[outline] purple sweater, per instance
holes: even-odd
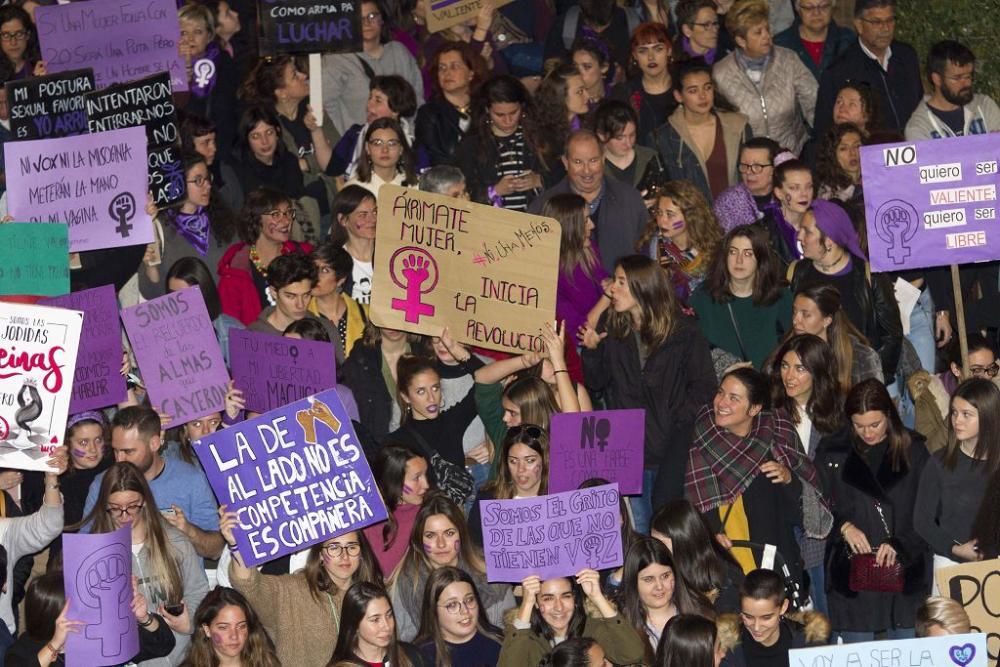
[[[595,264],[591,270],[592,275],[588,276],[581,266],[576,266],[571,276],[567,277],[565,273],[559,271],[557,291],[556,314],[558,320],[565,320],[566,324],[567,340],[576,335],[577,329],[585,323],[587,315],[604,293],[600,282],[609,276],[602,264],[599,248],[594,243]]]

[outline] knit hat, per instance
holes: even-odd
[[[823,199],[815,199],[810,208],[815,217],[817,227],[821,230],[824,235],[862,261],[867,261],[866,255],[861,249],[857,233],[851,220],[847,213],[841,206]]]
[[[713,211],[721,227],[727,232],[739,225],[755,223],[762,215],[759,211],[752,195],[742,183],[726,189],[716,197],[713,203]]]

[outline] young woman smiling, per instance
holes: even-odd
[[[328,667],[344,664],[356,665],[361,664],[383,667],[420,667],[422,662],[416,648],[398,640],[393,606],[385,589],[381,584],[360,581],[347,590],[342,608],[342,617],[335,650],[328,663]]]
[[[490,623],[480,602],[475,583],[466,572],[450,566],[436,569],[428,579],[425,590],[420,631],[415,641],[428,667],[461,667],[474,664],[478,667],[496,667],[500,653],[502,636],[498,628]]]

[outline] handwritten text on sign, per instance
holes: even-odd
[[[258,12],[261,36],[259,43],[260,55],[273,55],[283,53],[355,52],[361,50],[362,42],[360,8],[361,0],[326,0],[319,2],[312,0],[258,0]]]
[[[15,140],[49,138],[77,135],[88,131],[83,95],[95,88],[93,72],[89,68],[81,70],[73,70],[41,77],[31,77],[6,83],[10,120],[10,128]]]
[[[617,483],[533,498],[507,500],[480,500],[480,509],[488,579],[492,582],[520,582],[528,575],[538,575],[544,580],[552,577],[573,576],[583,569],[589,568],[597,570],[620,566],[623,561],[620,522],[619,493]]]
[[[996,231],[999,209],[997,192],[1000,187],[1000,136],[996,133],[886,145],[868,146],[860,150],[865,183],[865,204],[871,265],[875,271],[893,271],[1000,259],[1000,235]]]
[[[247,409],[258,412],[266,412],[324,390],[333,388],[336,383],[334,348],[332,342],[300,340],[244,330],[232,330],[229,341],[232,374],[236,387],[243,390]]]
[[[352,530],[385,520],[387,513],[376,483],[347,414],[335,390],[329,390],[212,434],[195,443],[195,449],[218,500],[239,516],[239,526],[234,535],[242,558],[249,566],[266,562]]]
[[[64,223],[69,226],[69,250],[73,252],[151,243],[153,239],[153,226],[145,207],[147,187],[146,170],[146,137],[142,128],[128,128],[119,130],[52,139],[12,142],[4,148],[10,215],[19,221]]]
[[[935,575],[940,593],[958,601],[969,616],[973,631],[986,633],[990,662],[995,665],[1000,655],[1000,596],[1000,558],[983,561],[963,564],[936,570]]]
[[[788,655],[790,667],[987,667],[987,661],[985,636],[981,634],[956,635],[900,640],[886,640],[861,643],[833,645],[791,650]]]
[[[551,421],[550,460],[557,463],[550,466],[549,491],[553,493],[575,489],[584,481],[595,477],[618,483],[621,493],[627,495],[642,494],[642,485],[645,423],[645,410],[637,409],[554,414]]]
[[[554,319],[560,236],[560,225],[554,220],[387,184],[379,192],[379,223],[376,229],[375,268],[371,307],[371,319],[379,326],[437,336],[445,325],[460,342],[517,353],[542,350],[541,325]]]
[[[430,32],[438,32],[468,20],[475,18],[482,5],[482,0],[431,0],[427,13],[427,25]],[[508,4],[514,0],[494,0],[494,7],[498,8]]]

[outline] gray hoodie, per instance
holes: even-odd
[[[12,634],[16,632],[12,607],[13,575],[13,567],[22,556],[40,551],[62,533],[64,521],[63,506],[51,507],[43,504],[37,512],[25,517],[0,519],[0,542],[7,552],[7,566],[6,579],[9,583],[0,596],[0,618],[5,622]]]
[[[1000,132],[1000,107],[987,95],[975,94],[971,102],[964,106],[964,127],[963,136]],[[928,106],[929,96],[923,99],[910,118],[905,129],[906,141],[913,141],[944,138],[956,136],[948,126],[938,118]]]

